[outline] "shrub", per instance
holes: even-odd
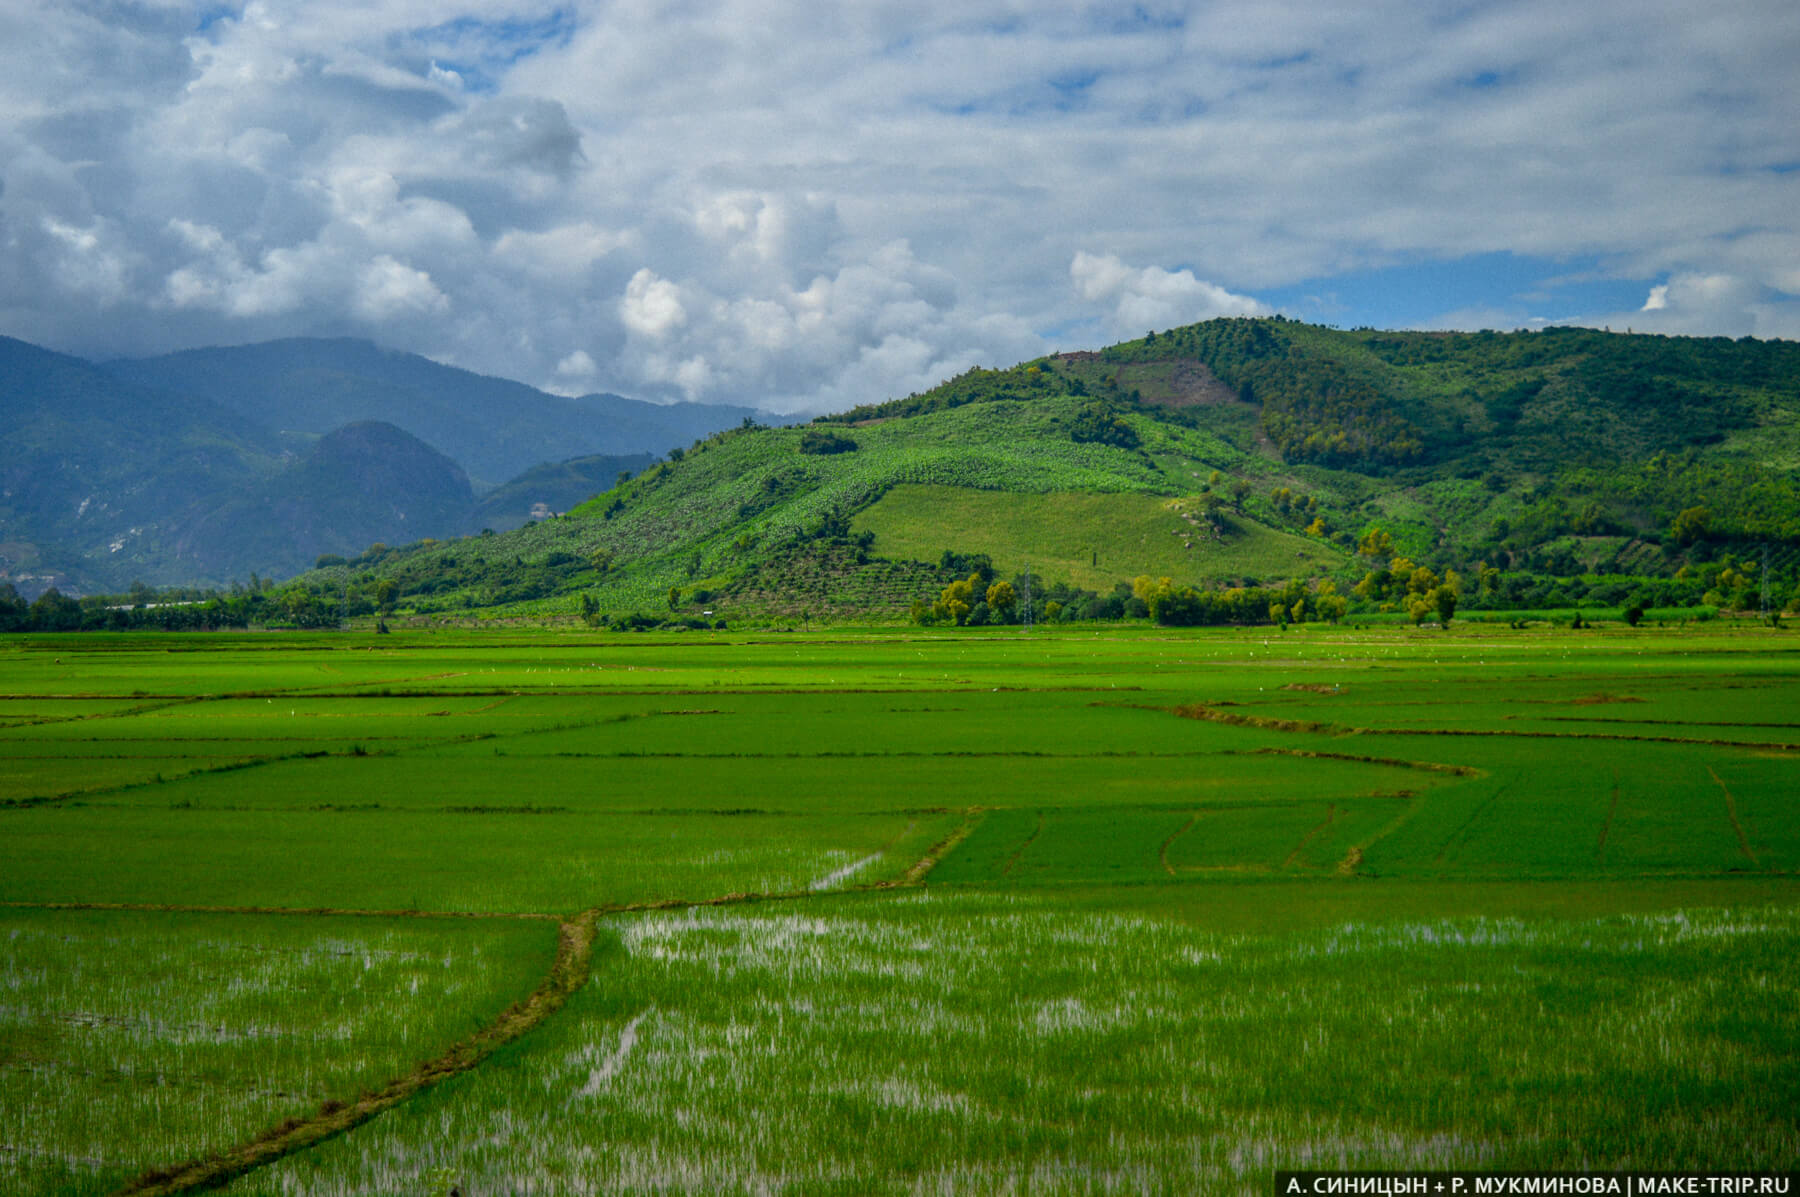
[[[830,455],[856,451],[859,445],[853,438],[828,430],[808,429],[802,433],[799,447],[800,453],[815,455]]]

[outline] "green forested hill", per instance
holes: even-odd
[[[1207,369],[1240,403],[1182,406],[1164,416],[1216,429],[1246,450],[1259,451],[1338,489],[1379,497],[1382,491],[1409,496],[1421,510],[1387,512],[1436,529],[1440,548],[1529,556],[1562,536],[1663,538],[1684,509],[1706,508],[1709,535],[1717,540],[1800,541],[1800,506],[1793,485],[1800,462],[1800,344],[1624,335],[1565,327],[1534,333],[1405,333],[1333,330],[1278,320],[1221,320],[1174,331],[1068,364],[1068,373],[1110,394],[1152,405],[1176,399],[1158,373],[1189,362]]]
[[[0,578],[104,577],[119,584],[167,555],[173,524],[210,496],[235,491],[280,468],[279,439],[209,400],[123,382],[84,361],[0,336],[0,537]]]
[[[406,542],[461,526],[473,502],[469,480],[457,464],[403,430],[391,424],[371,421],[351,424],[321,437],[304,458],[288,469],[194,513],[179,527],[174,546],[178,562],[198,577],[251,573],[286,577],[312,566],[321,556],[376,542]]]
[[[636,473],[653,465],[658,458],[645,452],[636,454],[583,456],[536,466],[483,496],[467,518],[467,531],[507,531],[542,517],[533,512],[541,506],[556,514],[569,510],[599,491],[614,485],[620,473]]]
[[[1341,331],[1280,320],[1227,319],[1163,332],[1097,352],[1056,355],[1003,370],[973,370],[930,391],[820,419],[807,429],[742,428],[716,435],[560,518],[504,536],[480,537],[367,559],[317,579],[322,587],[392,578],[417,612],[490,609],[694,617],[702,613],[895,617],[978,565],[987,579],[1031,574],[1040,590],[1089,605],[1143,574],[1205,589],[1334,582],[1342,592],[1392,560],[1460,573],[1467,605],[1710,595],[1727,604],[1761,585],[1752,559],[1769,546],[1781,596],[1800,560],[1800,345],[1636,336],[1581,329],[1461,334]],[[1368,605],[1397,598],[1375,586]]]

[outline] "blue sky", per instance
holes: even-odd
[[[1593,313],[1625,313],[1641,308],[1650,293],[1647,280],[1610,276],[1600,260],[1590,255],[1566,261],[1498,252],[1450,260],[1420,260],[1388,267],[1317,278],[1262,291],[1259,297],[1290,315],[1317,323],[1385,328],[1511,328],[1586,322]]]
[[[1800,7],[1787,0],[1488,0],[1107,4],[964,0],[874,0],[842,7],[736,0],[654,5],[607,0],[257,0],[253,3],[118,0],[4,7],[0,25],[0,333],[96,357],[297,335],[353,335],[556,390],[759,403],[780,411],[822,411],[921,389],[955,373],[1223,315],[1274,312],[1348,327],[1509,328],[1568,322],[1660,333],[1800,337]]]

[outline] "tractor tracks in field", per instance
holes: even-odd
[[[1451,849],[1462,837],[1512,785],[1512,781],[1508,780],[1495,788],[1488,796],[1477,803],[1467,816],[1450,835],[1446,837],[1433,859],[1433,864],[1441,864]]]
[[[1004,877],[1010,875],[1014,867],[1040,836],[1045,826],[1044,812],[1040,810],[1036,814],[1036,824],[1031,834],[1008,859],[1000,874]]]
[[[1309,844],[1321,834],[1329,829],[1337,817],[1337,807],[1335,803],[1328,803],[1325,817],[1321,822],[1310,829],[1283,861],[1283,868],[1291,867],[1301,856]]]
[[[1714,769],[1708,766],[1707,771],[1724,795],[1728,818],[1736,836],[1740,852],[1754,867],[1760,867],[1760,863],[1751,848],[1744,828],[1737,810],[1734,795]]]
[[[1611,829],[1613,825],[1619,801],[1621,787],[1618,773],[1615,769],[1612,774],[1613,782],[1608,808],[1598,840],[1596,851],[1596,862],[1603,865],[1605,861],[1606,848]]]

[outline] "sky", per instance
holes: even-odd
[[[95,359],[305,335],[354,336],[554,391],[752,404],[810,414],[919,391],[975,365],[998,366],[1224,315],[1274,313],[1343,327],[1508,329],[1579,323],[1640,332],[1800,339],[1800,5],[1791,0],[1316,0],[1119,5],[916,0],[824,4],[742,0],[268,0],[198,4],[157,0],[0,0],[0,333]]]

